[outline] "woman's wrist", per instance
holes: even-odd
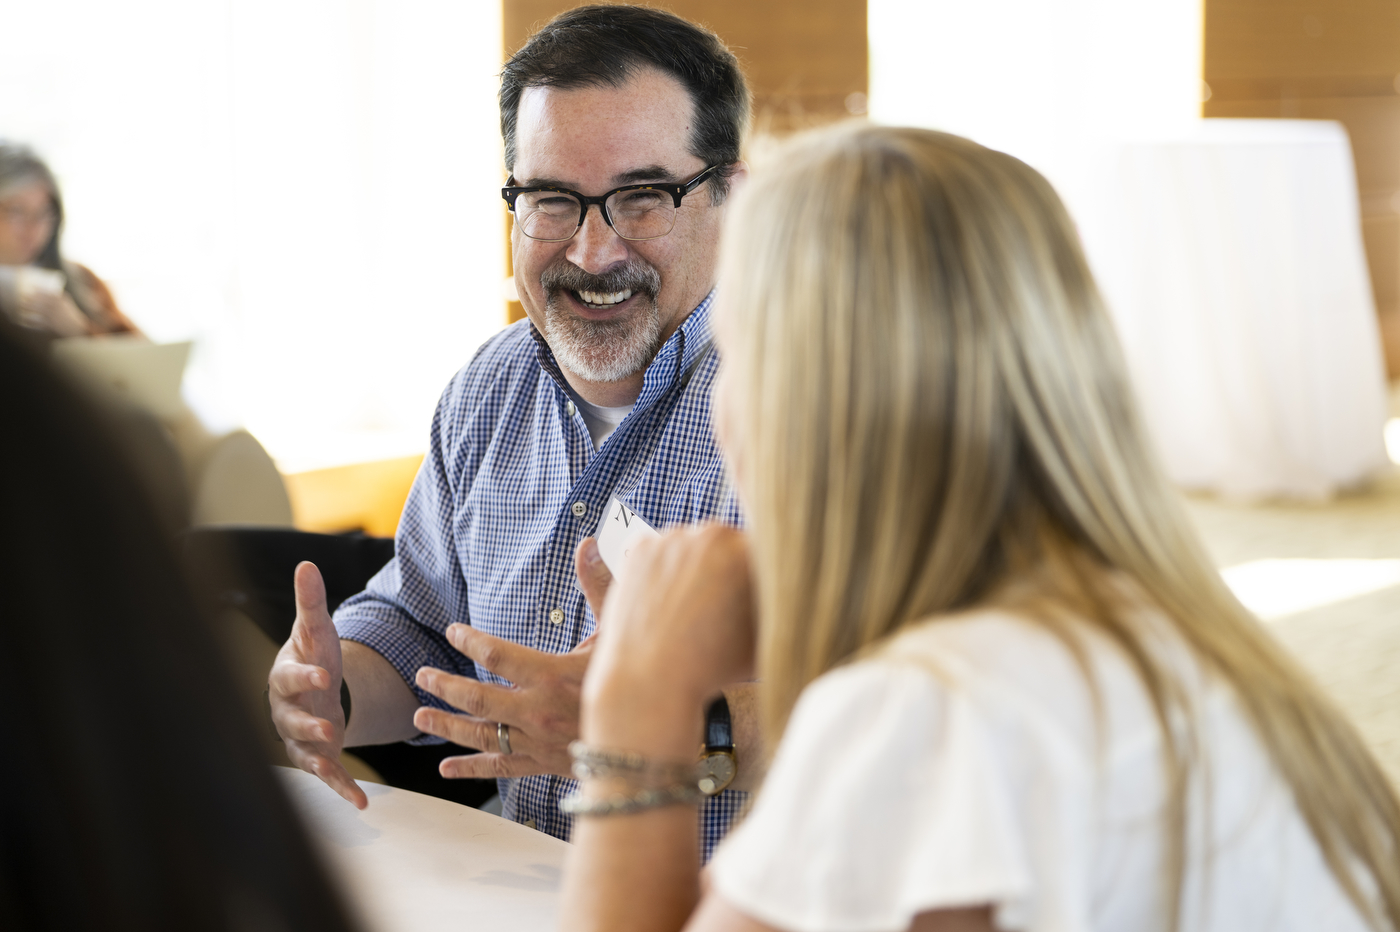
[[[689,695],[675,686],[615,676],[585,694],[581,707],[580,736],[586,744],[596,747],[630,751],[659,760],[693,760],[702,741],[703,723],[703,697]]]

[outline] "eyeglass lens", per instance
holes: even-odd
[[[642,189],[615,192],[606,200],[605,209],[615,232],[624,239],[642,240],[666,236],[674,227],[676,210],[672,196],[667,192]],[[572,195],[551,191],[523,192],[517,199],[515,209],[516,220],[525,236],[538,240],[560,241],[572,238],[579,225],[581,202]]]

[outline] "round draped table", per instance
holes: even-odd
[[[1181,136],[1088,148],[1072,171],[1056,181],[1080,227],[1089,259],[1113,314],[1146,421],[1171,478],[1182,487],[1248,499],[1275,496],[1319,500],[1388,468],[1382,437],[1387,405],[1384,363],[1361,235],[1358,196],[1348,138],[1340,124],[1317,121],[1208,119]]]
[[[555,838],[498,817],[439,799],[376,784],[359,783],[370,799],[367,810],[357,810],[313,776],[295,769],[275,768],[312,835],[338,873],[342,888],[369,928],[381,932],[434,932],[438,930],[489,929],[525,932],[554,929],[563,863],[569,845]]]

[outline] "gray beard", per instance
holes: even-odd
[[[661,347],[662,323],[656,295],[660,285],[659,276],[652,267],[634,264],[600,276],[591,275],[574,266],[548,270],[540,277],[546,293],[544,336],[557,361],[571,372],[590,382],[616,382],[629,378],[647,367]],[[625,318],[597,321],[578,316],[565,305],[562,292],[582,290],[609,293],[629,289],[644,300]]]

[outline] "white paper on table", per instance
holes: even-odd
[[[605,517],[596,534],[599,551],[604,563],[615,577],[620,577],[634,547],[643,541],[661,537],[660,533],[614,496],[609,503]]]

